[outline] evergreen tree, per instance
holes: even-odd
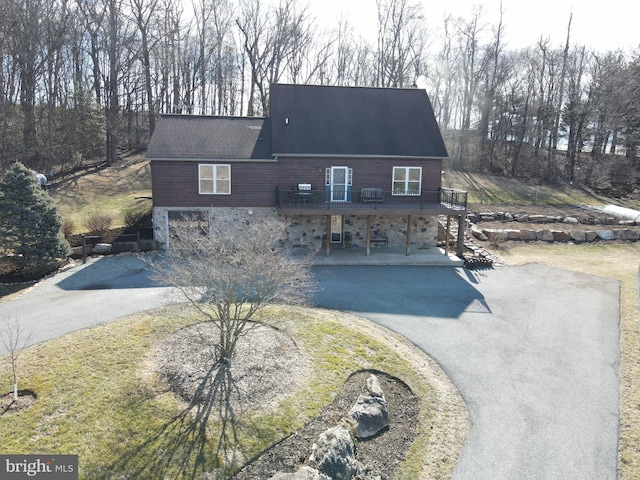
[[[57,212],[57,208],[48,195],[41,187],[35,173],[20,163],[15,163],[9,169],[0,183],[0,250],[11,259],[17,273],[30,278],[36,278],[57,268],[66,258],[69,252],[69,245],[61,232],[62,220]]]

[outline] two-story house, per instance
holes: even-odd
[[[272,84],[270,90],[270,116],[266,118],[161,115],[146,153],[151,164],[154,228],[157,241],[166,243],[171,224],[187,213],[198,212],[205,216],[244,219],[253,215],[283,215],[288,223],[289,242],[293,245],[322,245],[328,256],[333,246],[364,247],[368,256],[371,247],[404,246],[408,255],[412,246],[417,248],[435,246],[438,234],[438,215],[445,215],[462,225],[466,212],[466,193],[441,187],[442,162],[447,152],[428,97],[425,90]],[[458,236],[458,254],[462,255],[462,235]]]

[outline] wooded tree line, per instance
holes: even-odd
[[[377,36],[372,40],[362,37],[344,17],[331,30],[320,26],[303,0],[3,0],[0,4],[0,166],[3,171],[16,160],[45,173],[82,166],[87,160],[100,157],[113,164],[120,151],[145,147],[159,113],[223,115],[268,115],[269,82],[390,87],[410,87],[417,83],[427,90],[445,135],[453,167],[546,179],[562,178],[592,183],[635,180],[640,138],[640,52],[597,52],[572,42],[571,19],[567,19],[567,41],[557,46],[543,37],[526,49],[511,49],[505,39],[506,26],[501,18],[487,19],[479,9],[462,18],[446,17],[437,28],[426,27],[433,20],[417,0],[377,0]]]

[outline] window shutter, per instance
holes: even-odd
[[[331,170],[330,168],[326,168],[325,171],[325,185],[330,185],[331,179]]]

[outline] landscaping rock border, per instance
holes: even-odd
[[[633,220],[619,219],[609,216],[595,216],[589,215],[561,216],[520,213],[514,214],[507,212],[482,212],[468,214],[468,230],[475,239],[483,241],[489,241],[498,243],[508,241],[530,241],[587,243],[599,241],[640,241],[640,229],[634,229],[639,225]],[[508,223],[510,228],[495,228],[495,222]],[[481,228],[483,222],[492,223],[493,227]],[[581,225],[588,225],[592,228],[580,228]],[[566,229],[557,226],[566,225]]]

